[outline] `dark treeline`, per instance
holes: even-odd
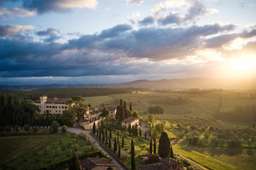
[[[12,126],[23,126],[26,124],[32,124],[34,119],[35,119],[35,114],[38,109],[30,100],[25,100],[23,96],[19,95],[12,94],[6,93],[0,93],[0,117],[1,117],[0,121],[0,125],[1,127]]]
[[[53,121],[57,121],[59,124],[63,124],[63,119],[61,115],[39,114],[38,111],[39,111],[37,106],[33,104],[34,103],[30,100],[26,99],[25,98],[24,96],[11,93],[0,93],[0,127],[1,129],[6,127],[11,128],[28,126],[36,126],[49,127]]]
[[[70,98],[76,96],[84,96],[88,97],[93,96],[98,96],[114,94],[129,93],[137,89],[125,88],[51,88],[49,89],[38,89],[27,91],[10,91],[10,93],[16,93],[26,96],[26,98],[33,99],[39,99],[39,97],[45,95],[49,97]]]

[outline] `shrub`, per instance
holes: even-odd
[[[52,133],[57,133],[58,131],[59,123],[57,121],[53,121],[51,125],[49,130],[51,134]]]
[[[30,130],[30,126],[27,124],[25,125],[24,126],[24,130],[28,132]]]
[[[64,133],[65,133],[67,128],[64,124],[61,128],[61,132]]]
[[[33,133],[37,133],[38,132],[38,128],[36,127],[33,128]]]

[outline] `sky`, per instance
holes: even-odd
[[[250,0],[71,0],[0,0],[0,85],[33,85],[56,84],[99,84],[118,83],[142,79],[163,79],[203,77],[207,78],[238,79],[247,77],[252,78],[256,77],[256,0]]]

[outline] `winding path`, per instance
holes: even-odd
[[[119,170],[127,170],[120,164],[119,163],[119,162],[107,152],[104,148],[100,146],[97,140],[92,136],[91,135],[89,130],[84,130],[77,128],[67,128],[67,131],[70,133],[77,134],[77,135],[81,134],[85,135],[92,145],[93,145],[97,148],[105,155],[109,158],[111,159],[118,169]]]

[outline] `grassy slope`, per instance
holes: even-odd
[[[142,113],[141,116],[145,117],[144,113],[149,105],[159,105],[164,108],[165,112],[164,114],[159,116],[160,119],[178,120],[182,120],[188,116],[190,118],[186,121],[192,121],[191,116],[195,118],[198,122],[198,118],[213,120],[213,124],[217,120],[214,117],[220,97],[220,93],[216,92],[205,94],[198,95],[194,94],[179,93],[169,92],[162,93],[158,92],[147,92],[149,93],[129,94],[125,94],[105,96],[92,97],[86,98],[88,102],[94,105],[105,103],[116,103],[121,98],[134,103],[134,108]],[[187,151],[178,146],[174,147],[175,152],[196,161],[205,166],[215,170],[236,170],[240,169],[247,170],[253,170],[256,165],[255,164],[254,158],[246,156],[241,155],[231,156],[224,155],[218,156],[212,156],[206,153],[202,153],[197,151]],[[222,110],[225,111],[229,111],[233,109],[238,106],[246,106],[255,103],[255,99],[250,99],[246,97],[246,95],[233,92],[222,92],[223,103]],[[182,104],[175,104],[171,101],[178,97],[185,97],[189,101]],[[227,122],[218,121],[223,127],[235,127],[239,125],[243,125],[244,123],[239,124],[235,124]],[[137,152],[140,152],[140,147],[136,148]]]
[[[256,98],[252,99],[246,97],[246,94],[241,94],[233,92],[215,92],[203,94],[176,93],[175,93],[176,92],[149,92],[145,93],[141,93],[135,94],[128,93],[116,95],[89,97],[85,98],[90,104],[95,105],[106,103],[104,104],[118,103],[119,99],[121,98],[133,103],[135,110],[137,110],[141,113],[146,112],[148,107],[154,105],[158,105],[164,108],[165,113],[159,116],[159,118],[167,120],[174,120],[186,118],[187,116],[206,119],[212,120],[212,119],[216,120],[215,116],[220,100],[220,96],[222,96],[222,104],[221,111],[226,112],[232,111],[237,107],[242,106],[247,107],[248,105],[252,105],[256,103]],[[185,99],[178,104],[175,102],[177,98]],[[235,122],[242,125],[248,122]],[[148,116],[145,114],[141,114],[141,116]],[[226,121],[225,125],[229,125]]]
[[[85,155],[95,154],[97,151],[93,148],[84,140],[78,137],[67,134],[64,135],[51,135],[29,136],[0,137],[0,142],[0,167],[5,166],[15,169],[22,169],[26,170],[35,169],[39,169],[43,168],[63,162],[70,159],[73,155],[72,153],[77,147],[80,155]]]
[[[187,151],[176,145],[175,147],[174,145],[174,152],[186,157],[187,158],[192,160],[207,168],[217,170],[238,170],[238,168],[228,163],[221,160],[215,158],[207,154],[201,153],[193,150],[191,151]]]

